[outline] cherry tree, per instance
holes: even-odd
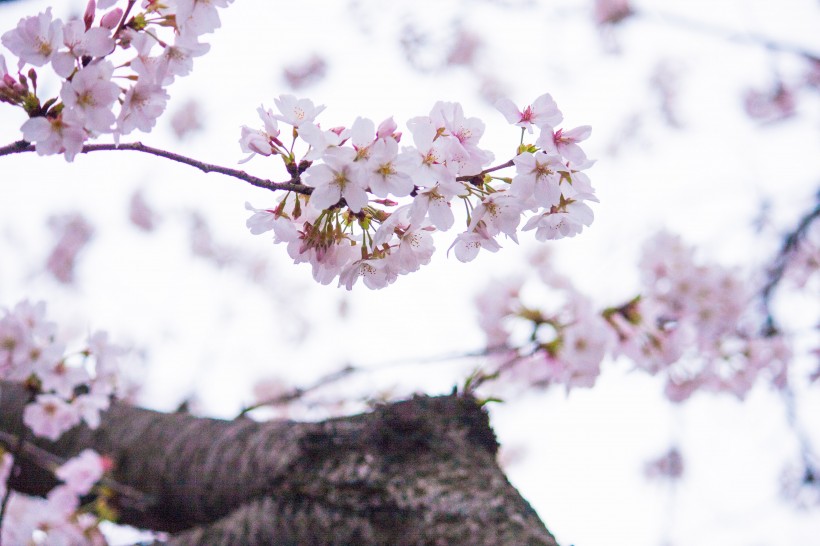
[[[498,442],[488,424],[486,406],[499,393],[522,386],[529,391],[560,387],[567,393],[595,386],[606,362],[630,361],[635,370],[663,379],[665,397],[677,404],[706,391],[743,398],[763,382],[793,401],[793,362],[804,352],[780,325],[771,302],[784,283],[812,291],[817,269],[816,207],[805,210],[759,278],[699,258],[679,237],[663,232],[648,240],[639,262],[641,284],[635,296],[601,308],[566,276],[543,248],[530,256],[526,274],[490,283],[477,300],[479,322],[485,333],[479,369],[460,378],[450,395],[389,402],[370,396],[370,412],[316,422],[254,421],[247,416],[303,402],[310,418],[309,393],[365,373],[363,366],[347,365],[306,388],[259,384],[257,398],[229,422],[196,417],[185,407],[171,415],[140,409],[132,403],[139,398],[120,361],[131,356],[104,331],[69,336],[47,317],[45,303],[26,299],[7,308],[1,319],[3,499],[0,515],[3,543],[105,543],[106,520],[158,532],[151,540],[172,544],[371,543],[555,544],[555,539],[507,479],[497,463]],[[315,282],[341,289],[383,289],[432,263],[436,247],[463,263],[506,252],[525,235],[541,243],[585,235],[600,207],[588,170],[595,164],[583,149],[593,130],[587,125],[567,125],[553,95],[539,90],[523,103],[488,94],[498,112],[495,121],[468,115],[461,103],[439,100],[401,125],[390,116],[377,123],[364,112],[338,126],[329,107],[285,92],[262,106],[235,134],[245,164],[264,167],[265,176],[131,140],[136,132],[151,133],[167,110],[173,88],[211,48],[203,39],[218,29],[229,2],[90,1],[80,18],[63,20],[51,7],[23,18],[2,36],[0,100],[24,115],[18,139],[0,148],[3,159],[59,156],[70,165],[106,154],[139,156],[223,176],[262,192],[245,204],[249,233],[270,236],[296,264],[308,263]],[[96,231],[81,216],[63,215],[50,220],[59,238],[46,264],[58,283],[71,283],[78,255]],[[215,243],[202,216],[190,216],[193,252],[220,266],[236,262],[255,272],[254,260]],[[130,222],[149,233],[159,220],[139,191],[130,198]],[[675,446],[647,467],[647,475],[680,477],[684,460]],[[597,24],[613,26],[638,13],[628,3],[597,3]],[[804,485],[817,470],[809,442],[796,426],[801,446]],[[447,63],[465,65],[472,52],[450,52]],[[343,401],[326,415],[343,415],[351,400]],[[175,125],[181,135],[190,124],[182,117]],[[181,116],[202,117],[192,105]]]

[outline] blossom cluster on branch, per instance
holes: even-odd
[[[116,141],[135,130],[149,132],[165,109],[169,96],[165,88],[178,77],[190,73],[194,58],[207,53],[209,46],[198,41],[201,35],[211,32],[220,26],[217,7],[226,7],[232,0],[212,0],[208,2],[193,0],[142,0],[142,11],[132,13],[136,0],[120,1],[125,7],[115,7],[117,0],[89,0],[82,19],[65,21],[53,17],[50,7],[38,15],[23,18],[15,28],[2,34],[0,41],[18,60],[16,78],[10,74],[4,57],[0,54],[0,101],[23,108],[29,117],[21,127],[24,140],[35,143],[37,154],[44,155],[62,153],[69,162],[81,151],[85,142],[104,134],[111,134]],[[37,95],[41,68],[49,67],[62,81],[58,97],[43,98]]]
[[[101,331],[90,334],[80,349],[71,351],[58,337],[56,324],[47,320],[45,303],[22,302],[0,314],[0,380],[24,383],[32,400],[24,408],[23,423],[35,436],[55,441],[65,432],[83,422],[92,429],[99,426],[101,412],[107,409],[120,388],[118,362],[123,350],[109,342],[107,334]],[[0,442],[0,498],[4,498],[2,506],[2,540],[4,544],[29,544],[39,534],[46,537],[50,544],[78,544],[93,543],[92,538],[100,535],[96,527],[100,520],[91,507],[81,506],[80,499],[89,493],[108,467],[105,458],[89,450],[60,465],[48,461],[48,468],[63,484],[53,489],[46,499],[31,499],[21,496],[13,496],[6,512],[6,484],[13,467],[12,454],[26,442],[24,435],[15,442]]]
[[[564,118],[550,94],[545,94],[520,111],[510,100],[502,100],[496,105],[510,123],[522,128],[516,157],[492,168],[493,153],[478,146],[486,126],[479,118],[467,117],[459,103],[437,102],[428,115],[415,117],[406,122],[414,143],[398,148],[403,136],[391,117],[378,124],[359,116],[350,127],[322,128],[315,120],[325,107],[286,94],[275,100],[278,112],[259,107],[263,129],[243,128],[239,144],[247,154],[280,157],[296,182],[304,185],[304,192],[287,192],[274,207],[259,209],[247,205],[253,212],[247,223],[252,233],[274,232],[274,242],[287,244],[288,253],[296,263],[310,262],[315,280],[325,285],[337,278],[349,290],[361,277],[368,288],[381,288],[429,263],[434,250],[431,232],[450,230],[456,222],[452,204],[461,202],[466,210],[466,229],[457,235],[449,248],[462,263],[473,260],[482,248],[493,253],[501,247],[496,238],[502,235],[516,242],[522,218],[529,215],[522,231],[534,230],[538,241],[573,236],[592,223],[594,213],[585,201],[597,201],[591,182],[583,170],[593,165],[577,143],[589,137],[590,126],[566,130],[557,127]],[[495,172],[514,167],[517,173],[511,177],[500,177]],[[300,157],[293,152],[298,138],[307,147]],[[536,127],[540,134],[531,144],[524,140]],[[292,129],[283,133],[278,124],[290,125]]]
[[[479,317],[497,365],[504,375],[542,386],[561,384],[566,388],[591,387],[595,384],[605,357],[627,357],[636,369],[665,378],[665,394],[671,401],[680,402],[698,391],[731,393],[742,399],[762,376],[778,389],[786,386],[792,354],[788,339],[780,333],[767,331],[759,293],[739,272],[714,264],[704,264],[696,260],[694,249],[684,244],[679,237],[663,232],[646,242],[639,266],[642,277],[642,293],[624,304],[599,310],[568,279],[555,271],[544,253],[532,260],[540,279],[528,282],[522,278],[495,284],[478,298]],[[535,287],[548,294],[534,301],[528,296]]]

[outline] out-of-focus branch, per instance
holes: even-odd
[[[654,10],[650,11],[632,10],[630,16],[637,17],[678,27],[688,30],[721,38],[734,42],[753,44],[768,50],[776,52],[785,52],[801,56],[813,62],[820,62],[820,52],[813,52],[799,45],[775,40],[759,34],[738,32],[721,26],[683,17],[679,15]]]
[[[774,291],[781,281],[792,254],[797,249],[812,223],[820,216],[820,190],[817,194],[814,208],[802,217],[793,230],[786,234],[780,249],[768,273],[768,279],[761,291],[761,295],[766,319],[765,327],[767,332],[774,333],[778,330],[771,309],[771,301]]]

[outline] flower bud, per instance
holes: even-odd
[[[113,30],[117,25],[122,17],[123,11],[121,8],[116,8],[107,13],[101,18],[100,25],[101,27],[106,28]]]
[[[85,26],[86,32],[90,29],[93,24],[95,16],[96,8],[96,0],[89,0],[84,14],[83,19]]]

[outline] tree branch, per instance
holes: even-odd
[[[687,18],[679,15],[660,11],[656,9],[649,11],[632,11],[630,14],[657,22],[661,22],[699,33],[718,37],[732,42],[753,44],[773,52],[785,52],[800,56],[812,62],[820,62],[820,52],[811,51],[799,45],[777,41],[759,34],[736,32],[721,26]]]
[[[89,447],[113,459],[115,481],[136,488],[156,502],[146,511],[120,507],[120,522],[173,533],[168,545],[369,544],[439,544],[481,546],[510,545],[555,546],[556,542],[532,509],[507,480],[495,459],[497,444],[485,411],[470,396],[419,397],[410,400],[382,405],[368,413],[313,423],[275,422],[260,423],[245,418],[229,421],[201,418],[183,414],[163,414],[116,403],[105,415],[98,430],[76,426],[57,442],[37,441],[41,448],[65,458]],[[0,429],[12,434],[19,433],[24,394],[19,386],[3,383]],[[10,486],[25,493],[44,495],[50,487],[22,452],[20,473]]]
[[[767,333],[776,333],[778,329],[771,308],[771,301],[774,291],[781,281],[793,252],[797,249],[812,223],[820,217],[820,190],[816,196],[816,202],[814,208],[800,219],[795,228],[784,237],[781,247],[768,273],[768,279],[760,292],[766,317],[766,327]]]
[[[99,151],[135,151],[157,156],[194,167],[206,173],[215,172],[241,180],[257,187],[273,191],[284,190],[309,195],[313,189],[301,183],[298,177],[293,178],[287,182],[275,182],[250,175],[244,171],[207,163],[185,156],[143,144],[139,142],[120,144],[88,144],[83,146],[81,153],[89,153]],[[35,152],[35,146],[25,140],[21,140],[0,148],[0,156],[31,152]]]

